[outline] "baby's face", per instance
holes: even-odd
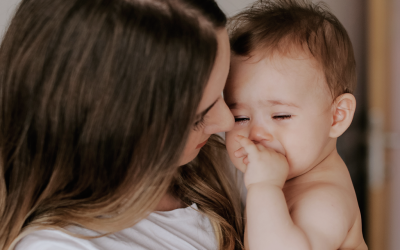
[[[242,161],[234,156],[234,152],[241,147],[234,139],[237,134],[250,138],[254,143],[261,143],[265,146],[269,147],[286,156],[290,167],[288,179],[298,176],[308,171],[324,159],[335,145],[336,141],[328,136],[333,121],[332,98],[323,73],[315,59],[308,55],[299,52],[289,57],[276,54],[271,57],[264,58],[260,56],[254,56],[250,58],[232,57],[231,69],[227,84],[224,91],[225,100],[235,118],[234,128],[226,134],[226,142],[229,155],[236,167],[244,171],[245,167]]]

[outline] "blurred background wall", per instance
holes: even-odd
[[[388,57],[383,60],[388,61],[389,76],[388,83],[388,91],[383,95],[388,97],[385,110],[387,110],[385,116],[389,118],[387,122],[387,146],[389,155],[387,159],[388,176],[389,194],[388,205],[389,203],[388,220],[389,224],[388,231],[388,249],[392,250],[396,249],[400,249],[400,14],[400,0],[392,0],[387,2],[383,11],[387,14],[381,18],[387,22],[381,25],[388,27],[388,32],[384,37],[387,44],[380,46],[389,48],[386,54]],[[377,81],[375,84],[379,84]]]
[[[10,19],[12,15],[15,10],[17,5],[19,4],[20,0],[0,0],[0,37],[1,39],[8,25]]]
[[[325,3],[338,18],[347,30],[352,41],[357,62],[358,84],[355,95],[357,100],[357,110],[353,123],[347,132],[338,140],[338,150],[348,167],[354,184],[363,218],[364,226],[364,234],[370,250],[400,250],[400,14],[400,0],[324,0]],[[13,13],[20,0],[0,0],[0,39],[6,29]],[[216,0],[229,17],[255,1],[253,0]]]

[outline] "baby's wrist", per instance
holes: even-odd
[[[284,185],[284,181],[283,183],[278,181],[263,181],[261,182],[257,182],[246,185],[247,190],[261,188],[275,188],[282,189]]]

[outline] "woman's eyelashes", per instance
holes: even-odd
[[[201,117],[201,119],[195,122],[194,125],[194,130],[196,131],[204,127],[205,123],[205,116]]]

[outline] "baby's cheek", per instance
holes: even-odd
[[[310,166],[307,156],[308,156],[306,151],[304,151],[300,154],[286,154],[286,158],[288,162],[289,166],[289,170],[288,177],[287,179],[291,179],[303,174],[307,171],[309,170],[309,166]]]

